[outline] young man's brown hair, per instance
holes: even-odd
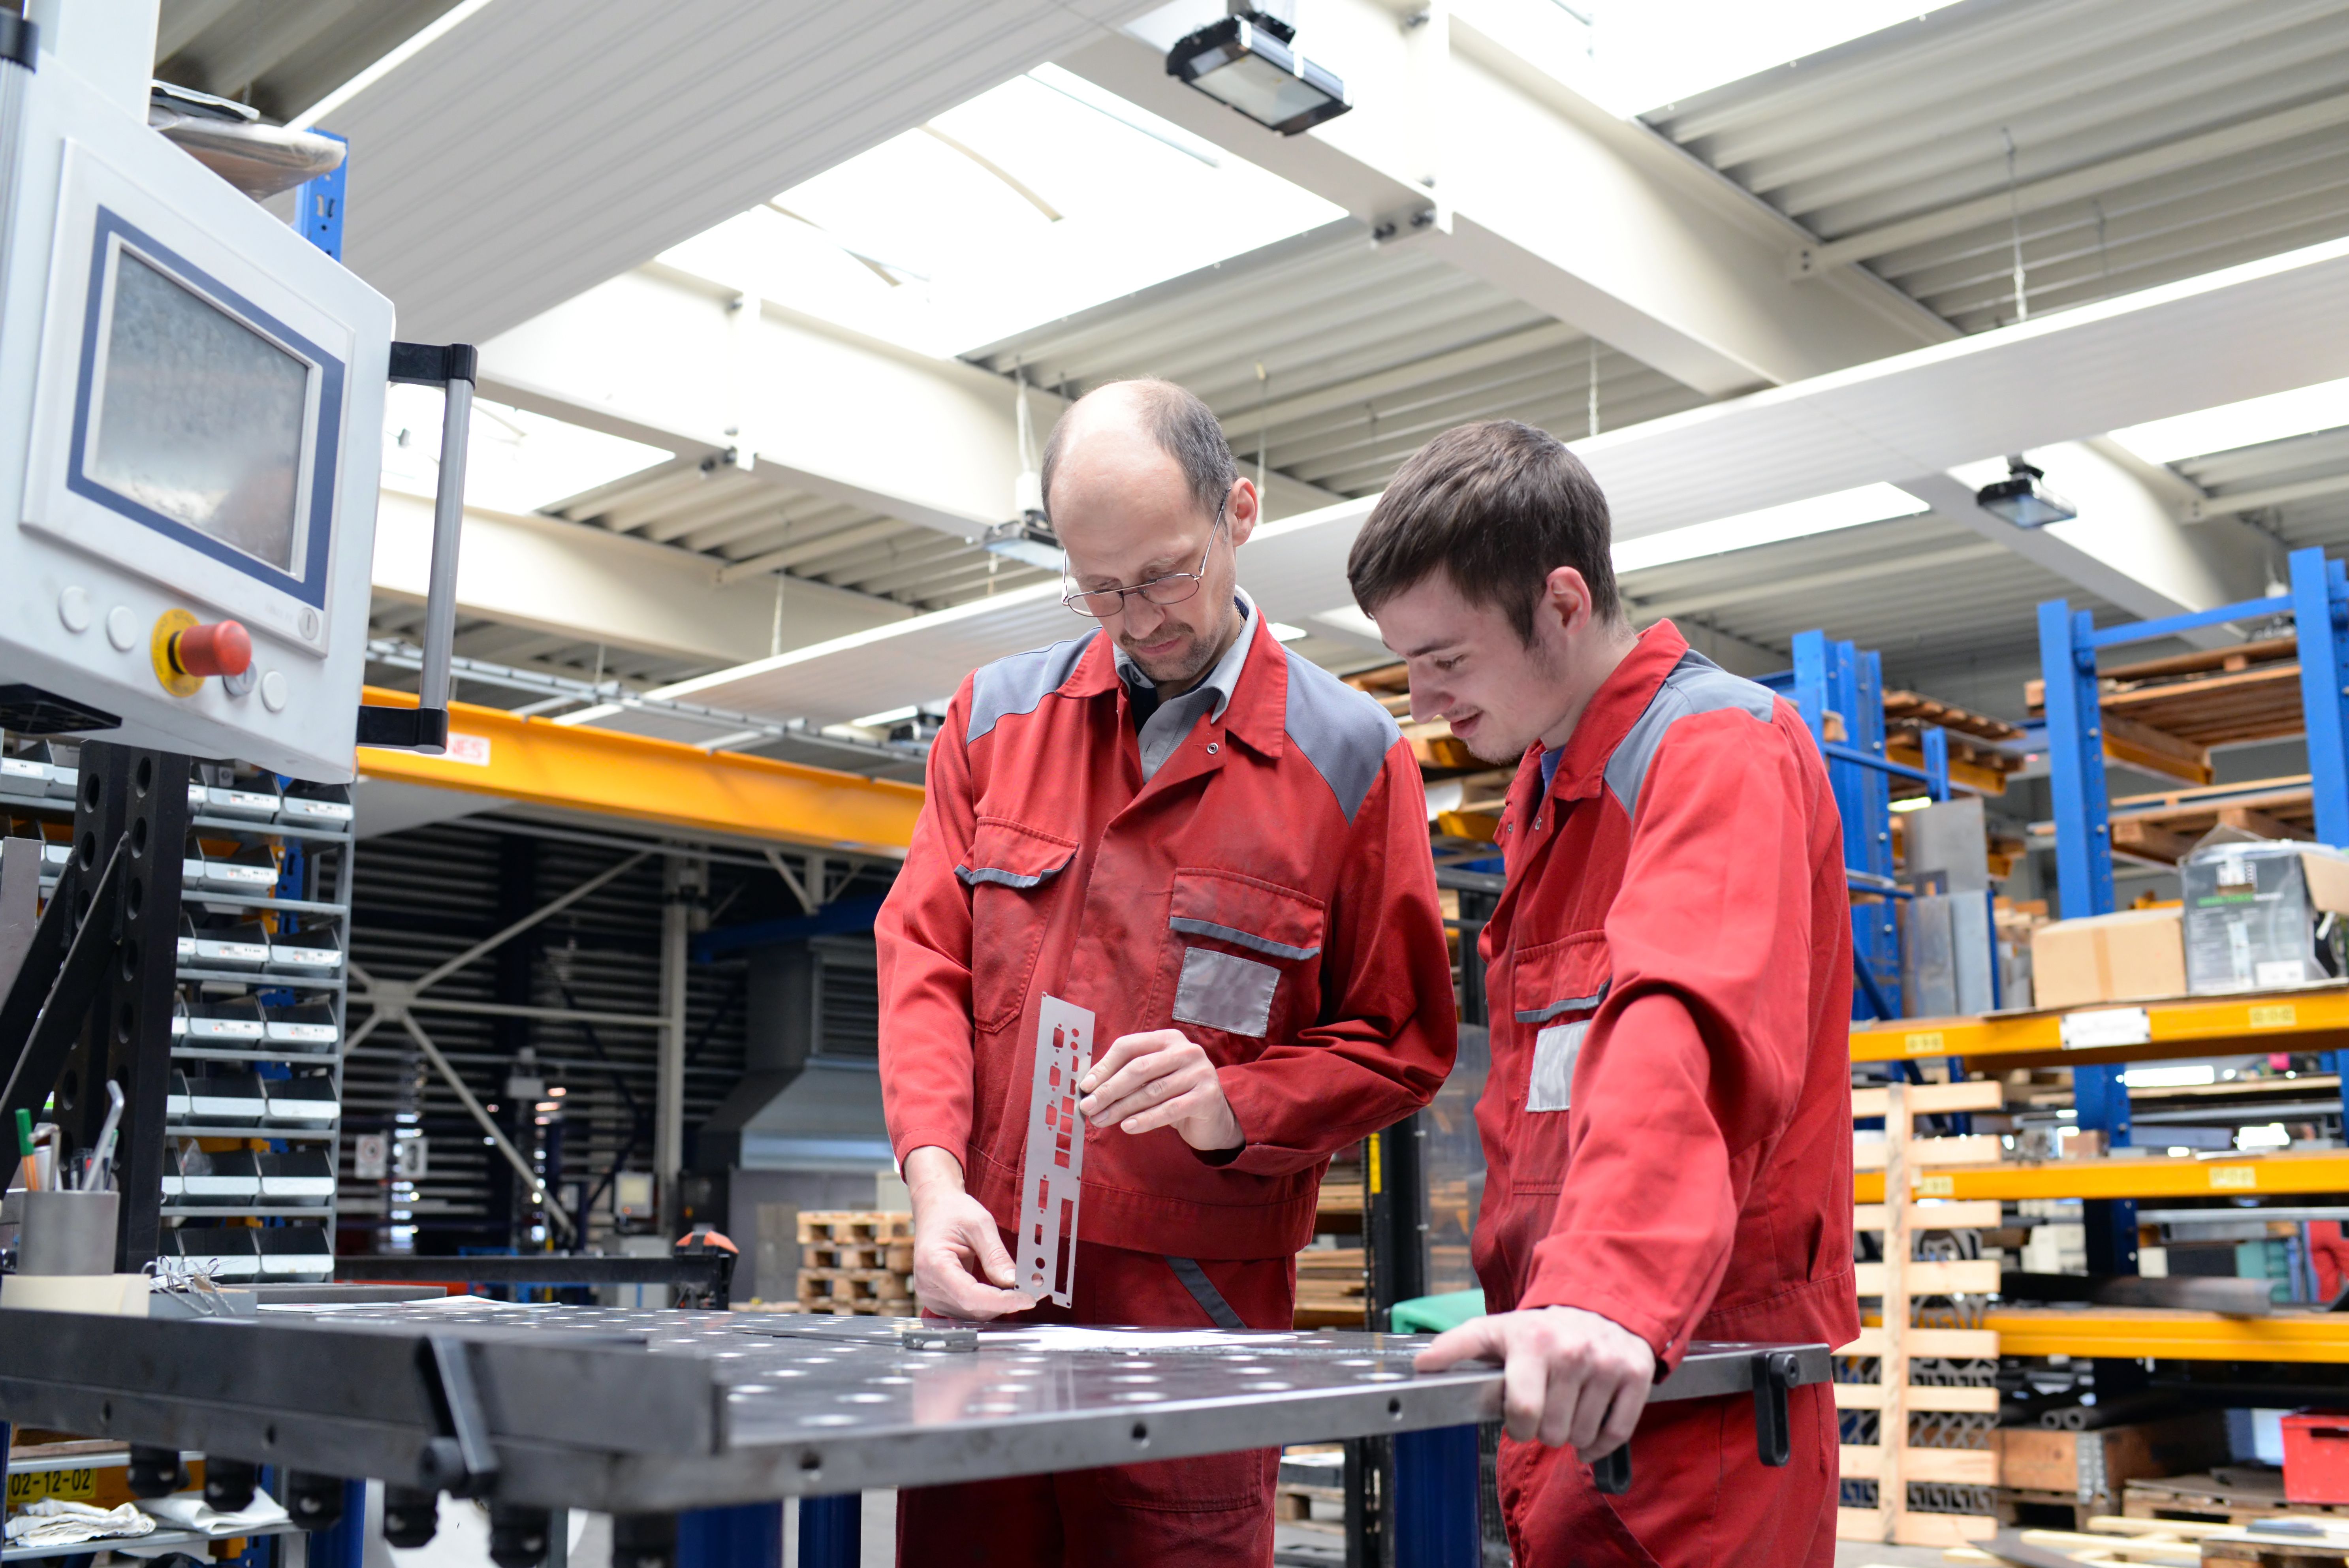
[[[1466,600],[1501,606],[1528,646],[1534,642],[1534,614],[1548,573],[1565,565],[1581,573],[1596,619],[1619,621],[1621,612],[1611,561],[1611,529],[1608,504],[1595,480],[1566,446],[1544,431],[1516,421],[1498,420],[1460,427],[1437,437],[1405,463],[1379,500],[1351,549],[1347,572],[1355,598],[1368,614],[1441,569]]]

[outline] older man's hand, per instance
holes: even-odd
[[[1016,1265],[1003,1243],[993,1215],[965,1190],[962,1167],[947,1150],[931,1145],[912,1151],[904,1161],[915,1226],[913,1284],[921,1307],[945,1315],[986,1320],[1032,1308],[1035,1298],[1009,1287],[1017,1282]]]
[[[1573,1446],[1585,1462],[1597,1461],[1630,1439],[1654,1384],[1655,1358],[1647,1342],[1601,1315],[1573,1307],[1555,1306],[1480,1316],[1442,1335],[1414,1360],[1419,1371],[1441,1371],[1468,1360],[1503,1363],[1505,1429],[1516,1440]]]
[[[1079,1107],[1091,1124],[1119,1127],[1128,1134],[1139,1134],[1171,1125],[1193,1149],[1213,1153],[1240,1148],[1246,1138],[1223,1092],[1215,1067],[1205,1049],[1176,1030],[1163,1029],[1120,1037],[1078,1084],[1085,1098]]]

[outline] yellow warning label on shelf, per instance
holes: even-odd
[[[11,1513],[46,1498],[88,1502],[97,1493],[97,1471],[89,1467],[10,1473],[7,1477],[6,1507]]]
[[[1919,1177],[1913,1185],[1918,1195],[1929,1197],[1947,1197],[1954,1194],[1955,1186],[1953,1178],[1948,1175],[1926,1175]]]
[[[1904,1052],[1909,1056],[1945,1054],[1944,1037],[1941,1031],[1910,1032],[1904,1037]]]
[[[2293,1028],[2297,1024],[2296,1007],[2291,1004],[2254,1005],[2249,1008],[2249,1027],[2255,1029]]]
[[[2209,1168],[2209,1186],[2215,1190],[2256,1190],[2258,1183],[2256,1167],[2246,1165],[2230,1166],[2214,1165]]]

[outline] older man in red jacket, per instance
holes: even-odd
[[[1579,461],[1543,431],[1495,422],[1440,436],[1401,470],[1358,538],[1349,568],[1356,597],[1410,668],[1413,717],[1442,719],[1479,757],[1519,765],[1499,829],[1506,886],[1482,937],[1492,1011],[1492,1071],[1477,1114],[1490,1168],[1473,1251],[1491,1313],[1445,1335],[1420,1360],[1430,1370],[1475,1357],[1506,1362],[1503,1505],[1519,1564],[1825,1564],[1832,1562],[1838,1470],[1837,1417],[1826,1385],[1794,1390],[1792,1464],[1762,1468],[1746,1398],[1644,1406],[1649,1389],[1695,1339],[1850,1342],[1858,1330],[1853,1267],[1848,1053],[1851,942],[1838,815],[1817,748],[1792,707],[1695,654],[1668,621],[1632,633],[1613,583],[1607,502]],[[1636,1430],[1632,1487],[1621,1499],[1597,1493],[1588,1468]]]
[[[1238,474],[1215,415],[1179,387],[1143,380],[1109,385],[1077,403],[1052,434],[1042,469],[1048,511],[1068,553],[1068,605],[1098,629],[978,669],[955,696],[929,761],[928,795],[904,868],[878,921],[882,1075],[888,1123],[915,1205],[916,1290],[926,1308],[965,1317],[1278,1329],[1292,1324],[1296,1253],[1313,1235],[1319,1182],[1331,1153],[1424,1105],[1451,1067],[1456,1018],[1419,776],[1411,749],[1381,707],[1284,648],[1236,583],[1235,554],[1259,518],[1256,488]],[[1268,1450],[902,1493],[899,1562],[917,1565],[1271,1562],[1275,1454]],[[1040,1003],[1048,995],[1093,1011],[1102,1050],[1081,1087],[1087,1135],[1071,1306],[1042,1307],[1019,1289],[1007,1243],[1018,1211]]]

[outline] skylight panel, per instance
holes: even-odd
[[[1067,73],[1047,66],[970,100],[664,253],[661,261],[883,340],[940,356],[952,356],[1319,226],[1344,214],[1340,209]]]
[[[2349,379],[2342,379],[2238,402],[2112,431],[2109,438],[2146,461],[2165,463],[2349,426]]]

